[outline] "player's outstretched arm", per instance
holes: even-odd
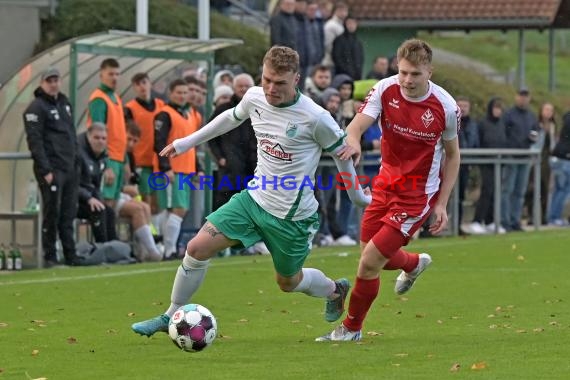
[[[443,140],[443,145],[445,153],[445,162],[443,172],[443,178],[437,203],[435,204],[433,213],[435,217],[435,219],[429,229],[432,234],[438,234],[446,228],[448,219],[447,216],[447,204],[451,193],[457,179],[460,165],[460,153],[459,149],[458,138],[456,137],[451,140]]]
[[[344,147],[342,146],[338,148],[337,152],[333,152],[333,158],[337,167],[338,171],[343,174],[343,179],[348,179],[344,176],[350,176],[350,184],[346,184],[346,190],[351,201],[356,205],[360,207],[366,207],[371,201],[371,197],[370,193],[368,189],[363,190],[361,186],[359,185],[357,175],[355,171],[354,166],[352,159],[346,160],[340,160],[336,153]]]
[[[348,126],[346,130],[347,135],[346,144],[338,153],[339,160],[347,160],[351,159],[354,161],[354,165],[358,165],[361,154],[361,147],[360,142],[362,135],[376,120],[372,117],[362,113],[357,113],[354,118]]]
[[[187,151],[196,146],[206,142],[214,138],[230,131],[240,125],[243,121],[234,117],[234,109],[232,108],[223,112],[199,130],[183,138],[175,140],[171,145],[166,147],[160,154],[172,156],[173,153],[180,154]]]

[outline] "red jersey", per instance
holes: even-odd
[[[399,197],[410,199],[414,197],[437,192],[440,188],[443,151],[442,140],[451,140],[457,137],[461,113],[454,99],[444,89],[430,81],[427,94],[420,98],[409,98],[402,94],[397,75],[380,81],[371,89],[359,112],[377,119],[382,132],[381,143],[381,164],[378,176],[373,183],[374,190],[384,190]]]

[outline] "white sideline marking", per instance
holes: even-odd
[[[174,266],[160,268],[144,269],[97,274],[91,274],[76,276],[23,280],[16,280],[0,282],[0,286],[38,284],[62,282],[95,279],[121,277],[171,271],[174,272],[177,267]],[[447,239],[437,240],[423,240],[428,242],[429,249],[450,246],[458,246],[478,244],[481,242],[475,239],[455,240],[451,241]],[[347,247],[338,246],[339,252],[319,253],[312,253],[308,256],[308,260],[337,256],[341,253],[346,253]],[[210,265],[214,267],[252,264],[251,260],[247,260],[220,262],[216,260]],[[529,234],[513,237],[512,241],[531,240],[541,237],[536,234]],[[417,247],[422,240],[416,240],[413,245]],[[254,256],[258,259],[265,258],[269,259],[269,256]],[[348,254],[349,257],[358,255],[358,252]],[[419,249],[414,248],[414,251]]]

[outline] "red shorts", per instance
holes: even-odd
[[[409,196],[378,190],[380,191],[373,191],[372,202],[366,208],[363,215],[361,223],[361,241],[366,242],[370,241],[383,225],[387,224],[398,230],[407,238],[406,245],[413,235],[424,223],[430,215],[439,195],[439,191],[435,193]]]

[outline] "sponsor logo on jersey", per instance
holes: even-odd
[[[274,158],[287,162],[292,162],[292,153],[287,153],[279,143],[275,143],[269,140],[261,140],[260,145],[262,151],[266,154]]]
[[[408,218],[408,214],[405,212],[401,212],[403,213],[394,213],[389,219],[399,224],[403,224],[407,219]]]
[[[399,100],[394,98],[393,97],[391,101],[389,101],[389,105],[394,108],[399,109]]]
[[[421,119],[425,127],[428,128],[434,120],[434,118],[433,114],[430,109],[427,109],[421,117]]]
[[[261,115],[263,112],[263,110],[261,110],[261,111],[256,108],[255,107],[254,111],[258,118],[261,120]]]

